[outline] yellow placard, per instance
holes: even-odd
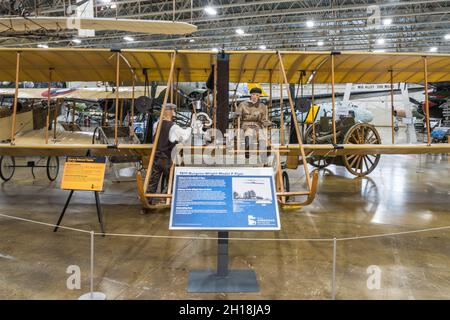
[[[64,167],[64,171],[61,183],[61,189],[68,190],[100,191],[104,190],[103,189],[104,178],[106,167],[106,157],[67,157]]]

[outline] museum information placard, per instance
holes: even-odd
[[[174,193],[172,200],[170,223],[170,229],[181,229],[186,230],[190,229],[205,230],[280,230],[279,212],[276,197],[276,192],[272,168],[217,168],[175,167]]]
[[[67,157],[64,167],[64,171],[61,183],[61,189],[70,190],[100,191],[102,191],[103,187],[106,165],[106,157]]]

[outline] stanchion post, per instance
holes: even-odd
[[[332,282],[332,300],[335,300],[336,298],[336,244],[337,246],[336,238],[334,238],[333,241],[333,263]]]
[[[100,292],[94,292],[94,256],[95,258],[94,251],[94,239],[95,235],[94,231],[90,231],[90,291],[91,292],[84,294],[77,299],[80,300],[106,300],[106,296],[104,293]]]
[[[90,234],[90,245],[91,249],[90,264],[90,297],[92,301],[94,298],[94,231],[91,231]]]

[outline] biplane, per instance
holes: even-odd
[[[174,161],[168,181],[167,193],[147,193],[148,186],[156,151],[153,146],[158,144],[161,129],[158,124],[152,143],[132,144],[120,140],[119,99],[121,83],[130,82],[133,88],[146,80],[142,71],[147,70],[148,79],[165,84],[166,88],[161,109],[163,115],[167,102],[175,102],[175,91],[178,83],[206,82],[212,80],[212,100],[196,109],[193,101],[192,116],[200,109],[212,118],[211,128],[224,132],[236,123],[230,119],[229,83],[278,83],[280,87],[280,123],[277,139],[269,139],[266,150],[277,159],[274,171],[276,181],[278,202],[283,206],[305,206],[313,201],[317,191],[318,173],[309,169],[308,158],[312,156],[342,157],[357,175],[363,175],[372,170],[377,164],[376,158],[383,154],[450,153],[450,144],[432,144],[430,130],[427,130],[427,144],[382,144],[379,139],[375,139],[371,125],[356,123],[346,131],[339,131],[347,119],[338,117],[335,108],[334,87],[336,83],[391,83],[392,98],[395,83],[423,83],[426,97],[425,116],[429,121],[428,83],[446,81],[450,79],[450,55],[441,54],[337,52],[242,51],[225,51],[217,53],[211,51],[107,49],[0,49],[0,80],[15,81],[15,96],[12,113],[10,142],[0,144],[0,154],[17,156],[34,155],[56,156],[85,155],[88,150],[94,155],[122,156],[127,155],[142,157],[146,168],[145,176],[137,173],[137,191],[145,208],[169,207],[172,194],[173,167],[185,163]],[[23,143],[16,139],[18,85],[19,81],[102,81],[115,83],[115,98],[114,123],[111,130],[113,137],[108,143],[63,143],[46,139],[40,143]],[[328,120],[329,127],[325,143],[316,138],[315,126],[311,126],[313,141],[304,140],[297,117],[291,117],[296,143],[286,137],[291,134],[284,123],[284,111],[296,114],[293,98],[289,90],[284,90],[291,83],[296,83],[300,73],[305,74],[303,84],[314,85],[320,83],[331,83],[332,93],[332,114]],[[306,190],[291,190],[286,182],[287,171],[300,168],[305,172]],[[227,148],[218,140],[214,139],[208,144],[188,147],[201,152],[212,148],[218,152]],[[242,150],[236,147],[231,153],[260,152],[260,150]],[[165,199],[161,205],[151,205],[149,199]],[[392,132],[394,132],[393,101],[390,112],[392,120]],[[135,96],[133,89],[131,113],[134,109]],[[284,105],[283,93],[287,95],[289,103]],[[269,108],[273,93],[269,91]],[[350,131],[351,137],[345,138]]]

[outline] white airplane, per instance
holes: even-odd
[[[374,120],[374,115],[369,111],[351,102],[338,101],[335,104],[336,117],[339,118],[339,116],[350,116],[354,117],[356,122],[370,123]],[[318,105],[317,114],[315,118],[315,122],[318,122],[322,116],[332,117],[332,103],[322,103]],[[308,113],[301,113],[300,111],[296,111],[298,121],[302,122],[307,119]]]

